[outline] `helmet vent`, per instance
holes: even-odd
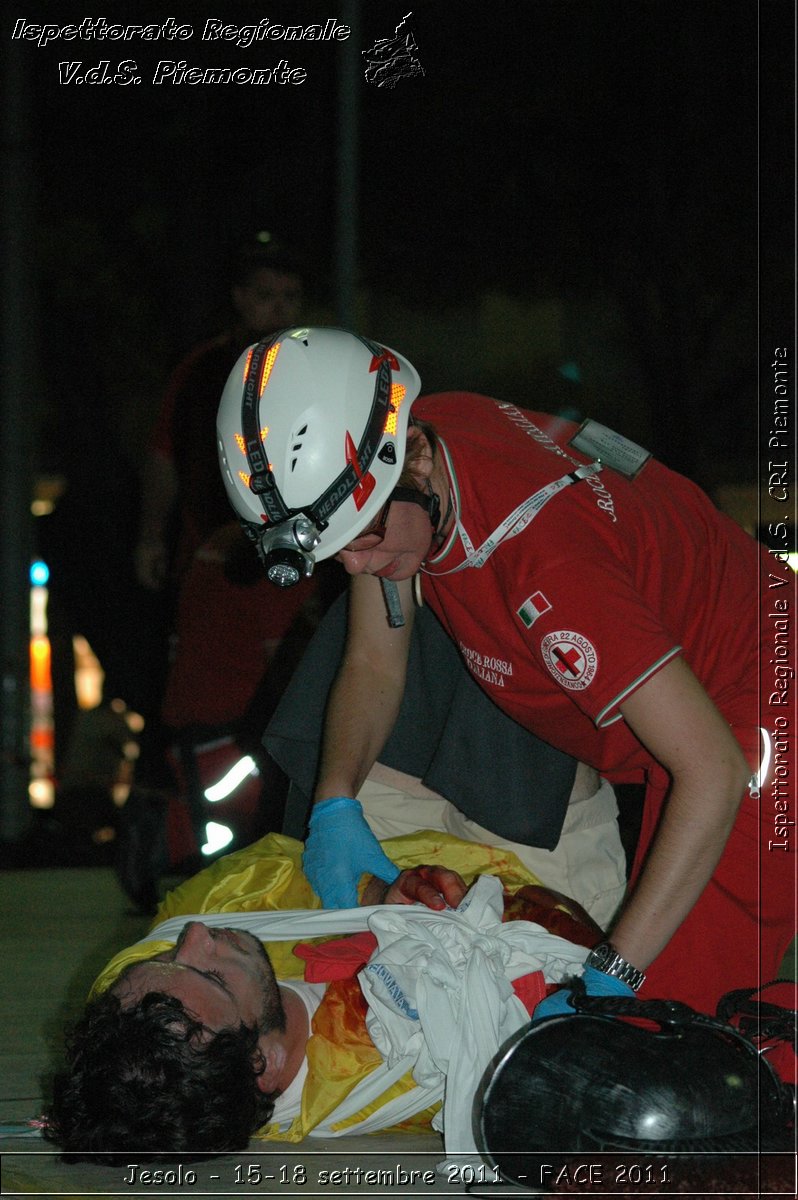
[[[304,445],[300,439],[307,433],[308,425],[306,422],[294,435],[294,440],[292,446],[292,451],[295,453],[301,450]],[[298,460],[295,456],[291,462],[290,469],[292,473],[295,470]]]

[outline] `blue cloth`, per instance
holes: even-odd
[[[304,872],[325,908],[352,908],[358,905],[357,885],[361,874],[370,873],[390,884],[399,876],[400,870],[384,853],[366,821],[359,801],[348,797],[332,797],[319,802],[312,809],[303,859]]]

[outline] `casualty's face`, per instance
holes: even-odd
[[[182,930],[174,948],[132,966],[113,987],[124,1008],[134,1005],[148,992],[162,992],[180,999],[187,1011],[213,1032],[243,1024],[256,1027],[263,1032],[280,1025],[284,1020],[279,990],[270,961],[258,939],[248,932],[229,928],[209,927],[200,922],[190,922]]]

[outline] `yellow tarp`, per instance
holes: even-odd
[[[181,915],[320,908],[320,903],[301,870],[302,842],[277,834],[270,834],[250,846],[219,859],[167,895],[154,919],[153,928],[168,918]],[[297,1142],[334,1110],[355,1085],[382,1061],[368,1037],[363,1018],[365,1008],[356,980],[331,985],[313,1023],[313,1035],[308,1044],[309,1073],[303,1092],[303,1111],[286,1133],[267,1126],[256,1135]],[[463,841],[444,833],[422,831],[382,842],[387,856],[403,869],[423,864],[439,864],[459,872],[469,885],[478,874],[498,875],[509,892],[538,881],[511,852]],[[171,942],[145,941],[117,953],[93,984],[92,995],[107,988],[126,965],[169,949]],[[304,963],[293,954],[293,942],[265,943],[278,979],[303,978]],[[371,1110],[413,1085],[408,1076],[384,1094]],[[430,1122],[429,1110],[413,1119],[413,1126]],[[344,1126],[355,1124],[365,1115],[361,1113],[344,1122]]]

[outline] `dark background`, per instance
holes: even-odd
[[[303,321],[347,323],[401,351],[419,368],[426,391],[469,387],[539,410],[604,420],[696,480],[756,534],[772,519],[757,507],[765,494],[774,403],[774,347],[784,347],[790,390],[794,373],[794,5],[778,0],[498,0],[490,4],[418,0],[408,21],[423,72],[387,88],[368,83],[360,51],[391,35],[410,9],[390,0],[308,0],[148,4],[119,0],[98,7],[30,0],[3,20],[3,263],[0,588],[4,610],[0,839],[17,837],[27,809],[28,564],[32,554],[58,550],[80,601],[89,598],[109,629],[111,646],[142,662],[134,624],[143,619],[132,570],[143,463],[150,429],[170,370],[194,343],[218,332],[229,318],[226,268],[233,248],[265,229],[303,260],[308,295]],[[11,41],[14,22],[76,24],[88,16],[122,24],[188,22],[196,31],[188,42]],[[355,10],[361,29],[349,42],[263,41],[247,48],[199,39],[208,17],[232,24],[349,22]],[[300,86],[153,85],[153,71],[160,59],[185,60],[189,67],[274,67],[282,59],[308,73]],[[82,61],[84,68],[134,58],[143,82],[126,86],[59,83],[59,62]],[[53,516],[31,520],[30,491],[41,494],[52,478],[67,485]],[[342,290],[341,228],[355,235],[354,292]],[[341,130],[358,131],[354,181],[342,186],[347,160]],[[343,109],[339,99],[347,52],[355,50],[353,85]]]
[[[706,486],[755,479],[757,427],[757,312],[759,288],[790,297],[791,254],[759,257],[758,192],[791,186],[781,161],[790,148],[791,8],[774,0],[499,0],[491,5],[420,0],[409,19],[425,74],[382,89],[359,78],[358,321],[365,333],[398,346],[418,365],[426,388],[474,386],[541,409],[569,407],[609,420]],[[226,253],[238,238],[265,227],[301,253],[307,265],[310,319],[334,320],[333,260],[336,183],[336,83],[341,43],[261,42],[247,49],[199,40],[205,18],[310,24],[346,14],[333,3],[273,1],[269,4],[25,6],[18,16],[63,24],[96,15],[122,23],[175,19],[195,26],[191,41],[21,43],[35,164],[43,425],[79,446],[87,420],[111,418],[107,435],[137,464],[167,371],[189,345],[218,329],[224,316]],[[152,71],[162,57],[215,66],[270,66],[283,58],[309,72],[302,86],[152,85]],[[59,85],[57,62],[136,59],[144,82],[126,87]],[[390,34],[409,8],[380,0],[362,5],[361,47]],[[40,467],[57,470],[61,448],[46,436],[38,441]],[[558,369],[575,362],[582,383],[569,386]],[[760,135],[760,87],[769,112],[763,140]],[[766,238],[778,244],[778,212]]]

